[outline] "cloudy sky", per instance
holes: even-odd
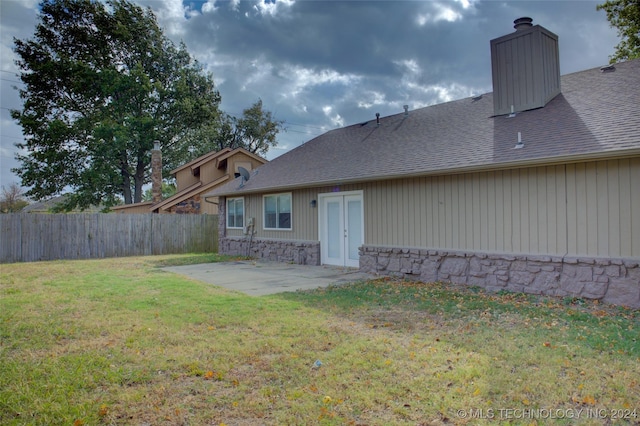
[[[184,41],[190,53],[210,71],[222,96],[222,110],[236,116],[260,98],[277,119],[285,121],[287,131],[279,135],[279,146],[269,152],[268,159],[272,159],[330,129],[375,118],[376,111],[383,116],[402,112],[404,104],[413,109],[492,91],[489,40],[513,32],[513,19],[526,16],[559,36],[561,73],[566,74],[606,64],[618,41],[616,30],[609,28],[604,11],[596,11],[597,1],[505,1],[461,0],[395,1],[356,0],[347,1],[271,0],[259,1],[133,0],[154,11],[167,36],[176,42]],[[13,38],[25,39],[31,37],[37,21],[38,0],[0,0],[0,165],[0,184],[21,183],[9,169],[17,166],[14,144],[22,139],[21,129],[10,118],[9,110],[21,108],[21,102],[13,86],[19,84],[14,63]]]

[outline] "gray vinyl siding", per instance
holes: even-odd
[[[508,253],[618,257],[640,257],[640,157],[626,159],[440,176],[409,178],[340,186],[340,191],[363,190],[364,200],[365,244],[370,245]],[[262,226],[262,195],[245,196],[246,217],[256,217],[256,237],[294,240],[318,240],[318,207],[310,207],[311,200],[317,200],[320,193],[333,192],[334,186],[292,191],[292,231],[263,231]],[[241,230],[227,230],[228,235],[242,235]]]

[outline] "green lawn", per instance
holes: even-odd
[[[0,265],[0,424],[73,425],[115,424],[154,425],[314,425],[547,424],[640,424],[640,311],[606,306],[578,299],[554,299],[512,294],[488,294],[473,288],[460,289],[441,284],[425,284],[386,280],[254,298],[160,271],[159,266],[216,261],[217,255],[187,255],[79,261],[66,261]]]

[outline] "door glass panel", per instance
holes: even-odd
[[[361,204],[361,200],[352,200],[347,202],[347,219],[348,239],[347,244],[348,254],[348,258],[354,260],[359,260],[359,254],[358,250],[362,241]]]
[[[337,201],[333,202],[327,202],[327,254],[329,258],[341,258],[341,247],[343,236],[343,231],[340,225],[341,207],[341,203]]]

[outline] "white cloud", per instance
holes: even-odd
[[[264,57],[256,58],[250,61],[245,71],[248,75],[241,87],[243,91],[248,89],[249,86],[263,87],[266,85],[270,85],[268,80],[272,79],[274,66],[270,62],[266,61]]]
[[[269,2],[263,1],[257,2],[253,7],[260,15],[265,16],[263,15],[275,16],[285,8],[291,7],[295,2],[295,0],[274,0],[273,2]]]
[[[427,2],[429,9],[427,12],[417,14],[416,21],[419,26],[424,26],[431,23],[436,23],[440,21],[455,22],[463,19],[464,16],[462,12],[470,9],[473,5],[474,0],[455,0],[455,2]],[[462,11],[458,10],[461,6]]]
[[[462,15],[449,7],[437,4],[434,4],[435,11],[422,14],[418,14],[416,19],[419,26],[423,26],[429,23],[435,23],[441,21],[454,22],[462,18]]]
[[[169,36],[181,37],[186,34],[185,23],[187,20],[186,18],[194,15],[190,9],[184,6],[182,0],[166,0],[158,3],[154,2],[149,5],[153,10],[157,17],[158,21],[164,29],[166,35]],[[196,16],[200,12],[195,12]]]
[[[374,106],[378,105],[382,105],[386,103],[386,95],[381,92],[373,90],[363,92],[363,98],[358,103],[358,107],[361,108],[368,109]]]
[[[463,9],[466,9],[470,7],[472,3],[473,0],[455,0],[462,5]]]
[[[343,118],[340,114],[337,113],[333,114],[333,107],[327,105],[322,107],[322,110],[326,117],[329,118],[333,126],[338,127],[343,127],[345,126],[345,122]]]
[[[394,61],[394,63],[402,69],[403,73],[400,84],[400,91],[409,94],[412,99],[423,99],[412,106],[416,108],[442,102],[446,102],[466,97],[478,92],[478,89],[459,83],[453,83],[444,81],[434,82],[432,78],[425,78],[423,71],[416,59],[407,59]],[[425,81],[432,81],[426,84]]]
[[[308,113],[308,108],[306,104],[297,104],[292,107],[293,111],[304,114]]]
[[[413,58],[409,59],[399,60],[393,61],[393,63],[406,70],[405,75],[418,76],[422,74],[422,70],[417,60]]]
[[[348,86],[357,82],[362,78],[354,74],[343,74],[331,69],[314,70],[300,66],[292,65],[285,65],[277,71],[278,75],[283,81],[284,86],[282,96],[286,98],[296,98],[300,95],[318,86],[325,85],[335,85]]]
[[[203,14],[211,13],[216,11],[217,8],[215,4],[215,0],[210,0],[203,4],[201,9]],[[232,5],[236,2],[232,1],[231,3]]]
[[[406,86],[411,92],[422,95],[420,98],[432,99],[433,101],[418,105],[414,105],[414,108],[461,99],[472,95],[477,92],[477,89],[458,83],[421,85],[413,82],[408,82]]]
[[[239,10],[240,0],[231,0],[230,3],[230,7],[231,9],[236,11]],[[216,0],[211,0],[214,1]]]

